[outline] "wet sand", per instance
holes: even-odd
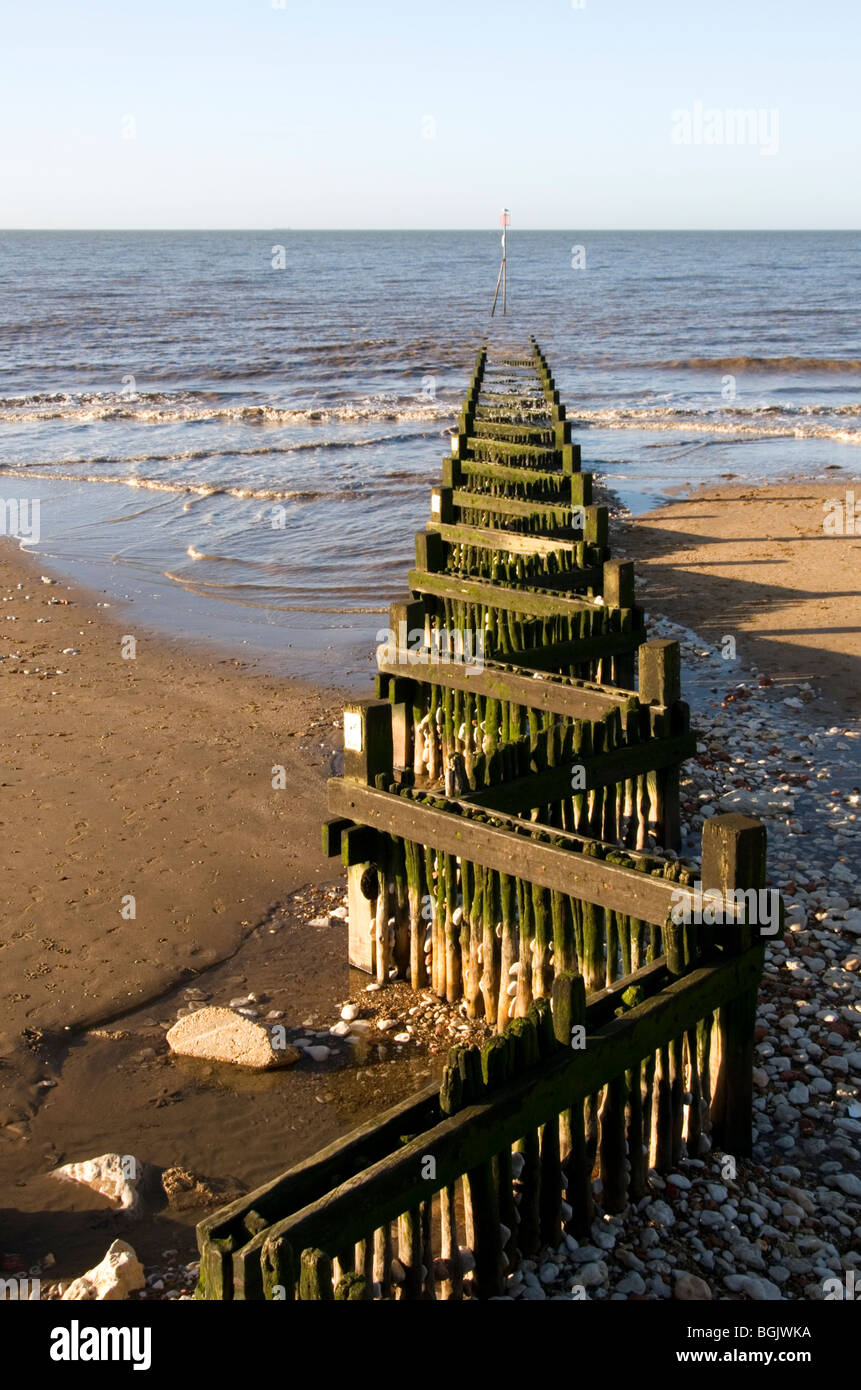
[[[191,977],[236,949],[248,929],[287,891],[332,872],[319,846],[325,779],[338,769],[341,703],[337,692],[272,679],[243,668],[224,654],[191,655],[137,627],[133,606],[100,608],[101,596],[61,582],[44,584],[40,564],[7,544],[0,553],[0,692],[5,749],[0,810],[5,861],[0,1056],[7,1055],[27,1028],[52,1033],[102,1020],[160,993],[181,976]],[[286,769],[286,790],[273,790],[271,769],[278,764]],[[123,660],[124,638],[136,638],[136,657]]]
[[[831,485],[799,483],[758,487],[731,485],[695,490],[685,498],[618,525],[616,552],[634,560],[642,583],[639,599],[646,607],[688,627],[718,646],[726,635],[735,638],[738,658],[745,667],[755,666],[778,682],[810,681],[818,693],[820,708],[836,717],[859,716],[861,679],[861,505],[858,534],[828,535],[823,528],[826,499],[843,498],[853,482],[842,477]],[[857,502],[861,504],[861,483],[854,484]]]
[[[340,771],[342,696],[338,691],[290,683],[240,665],[224,654],[186,651],[138,626],[134,612],[61,579],[44,585],[45,566],[8,544],[0,552],[0,626],[0,702],[6,735],[2,796],[4,894],[0,947],[0,1258],[20,1254],[27,1269],[51,1253],[56,1262],[42,1280],[73,1277],[100,1260],[114,1235],[129,1239],[148,1268],[162,1268],[167,1247],[191,1260],[200,1206],[174,1211],[157,1197],[129,1216],[86,1188],[48,1176],[58,1165],[116,1151],[158,1168],[180,1165],[221,1192],[255,1187],[427,1083],[449,1046],[448,1030],[404,1048],[376,1041],[367,1049],[333,1045],[332,1057],[261,1076],[170,1057],[163,1036],[194,989],[217,1005],[254,992],[264,1013],[278,1011],[291,1039],[335,1024],[342,1001],[355,999],[372,1021],[381,1009],[405,1023],[416,999],[400,984],[380,995],[364,993],[369,978],[348,968],[342,869],[322,856],[319,825],[326,816],[325,779]],[[286,768],[286,790],[272,790],[272,767]],[[123,660],[120,641],[137,637],[136,657]],[[135,896],[135,918],[121,916],[126,894]]]

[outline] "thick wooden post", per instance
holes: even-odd
[[[366,700],[348,703],[344,710],[344,780],[375,786],[377,775],[385,775],[390,782],[393,777],[392,705],[387,701]],[[351,966],[369,972],[374,970],[374,938],[370,928],[374,915],[373,905],[367,894],[368,876],[374,871],[370,861],[354,863],[348,867],[348,956]]]
[[[635,602],[635,579],[633,561],[604,561],[603,568],[602,591],[606,606],[627,610],[633,609]],[[634,689],[634,652],[618,654],[611,659],[613,680],[616,685],[625,689]]]
[[[666,707],[672,706],[681,701],[681,657],[679,643],[668,639],[655,639],[639,647],[639,694],[641,702]],[[659,832],[664,849],[678,850],[681,844],[679,770],[671,766],[661,772],[661,796]]]
[[[681,698],[681,662],[679,642],[657,638],[639,647],[639,692],[642,703],[670,706]]]
[[[726,1152],[736,1157],[749,1155],[752,1149],[753,1059],[757,988],[750,988],[717,1011],[718,1050],[712,1087],[711,1120],[714,1142]],[[759,890],[764,888],[766,869],[766,830],[758,819],[735,814],[711,818],[703,827],[702,886],[704,895],[710,889],[718,889],[724,894],[735,889]],[[728,923],[716,929],[716,938],[726,956],[736,956],[750,950],[764,956],[764,949],[759,943],[757,926],[748,920],[745,924]]]

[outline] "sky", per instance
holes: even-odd
[[[520,228],[857,228],[861,226],[859,0],[583,0],[390,0],[389,4],[309,0],[2,0],[0,7],[0,226],[8,228],[462,228],[495,226],[503,204]]]

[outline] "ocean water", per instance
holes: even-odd
[[[211,639],[277,670],[350,681],[363,680],[387,604],[402,593],[413,549],[478,344],[485,334],[500,256],[499,232],[292,232],[287,229],[256,232],[0,232],[0,497],[39,502],[39,539],[27,545],[60,570],[130,602],[141,620],[187,637]],[[536,336],[550,360],[587,466],[603,477],[632,512],[642,511],[690,482],[818,477],[843,485],[861,465],[861,344],[858,327],[861,233],[604,233],[520,232],[509,232],[509,316],[492,322],[494,335]]]

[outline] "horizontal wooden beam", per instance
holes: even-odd
[[[550,528],[544,534],[554,536],[556,528],[565,539],[583,539],[582,533],[570,525],[572,507],[571,502],[543,503],[489,495],[458,488],[452,491],[452,505],[457,507],[515,517],[526,518],[539,522]],[[563,525],[559,524],[560,515],[566,519]]]
[[[677,894],[693,894],[679,884],[552,845],[451,812],[424,805],[404,796],[333,779],[328,782],[329,814],[343,816],[413,842],[423,844],[489,868],[663,927],[672,907],[682,901]]]
[[[574,641],[551,644],[510,653],[509,657],[514,664],[547,672],[557,672],[569,667],[581,665],[590,660],[632,652],[648,640],[645,628],[635,628],[629,633],[613,633]],[[639,616],[641,611],[634,608],[633,613]]]
[[[587,611],[597,611],[596,605],[587,600],[574,598],[539,589],[515,589],[481,580],[411,569],[408,575],[408,587],[415,593],[430,594],[440,598],[449,598],[455,601],[477,603],[538,618],[558,616],[572,616]]]
[[[696,754],[696,737],[691,733],[668,739],[653,739],[592,755],[573,755],[570,762],[462,795],[461,800],[470,804],[503,811],[531,810],[554,802],[572,794],[572,768],[575,764],[584,769],[585,785],[578,790],[588,791],[598,787],[610,785],[670,766],[677,765]]]
[[[435,529],[448,544],[460,544],[495,550],[507,550],[516,555],[549,555],[555,553],[574,554],[580,542],[549,538],[542,536],[491,528],[476,527],[458,524],[448,524],[431,521],[427,529]]]
[[[463,662],[442,662],[432,654],[390,649],[382,645],[377,651],[378,669],[382,673],[454,689],[467,689],[472,693],[575,719],[598,720],[617,708],[624,707],[635,693],[561,677],[554,679],[535,676],[531,671],[484,660],[483,664],[472,667]]]

